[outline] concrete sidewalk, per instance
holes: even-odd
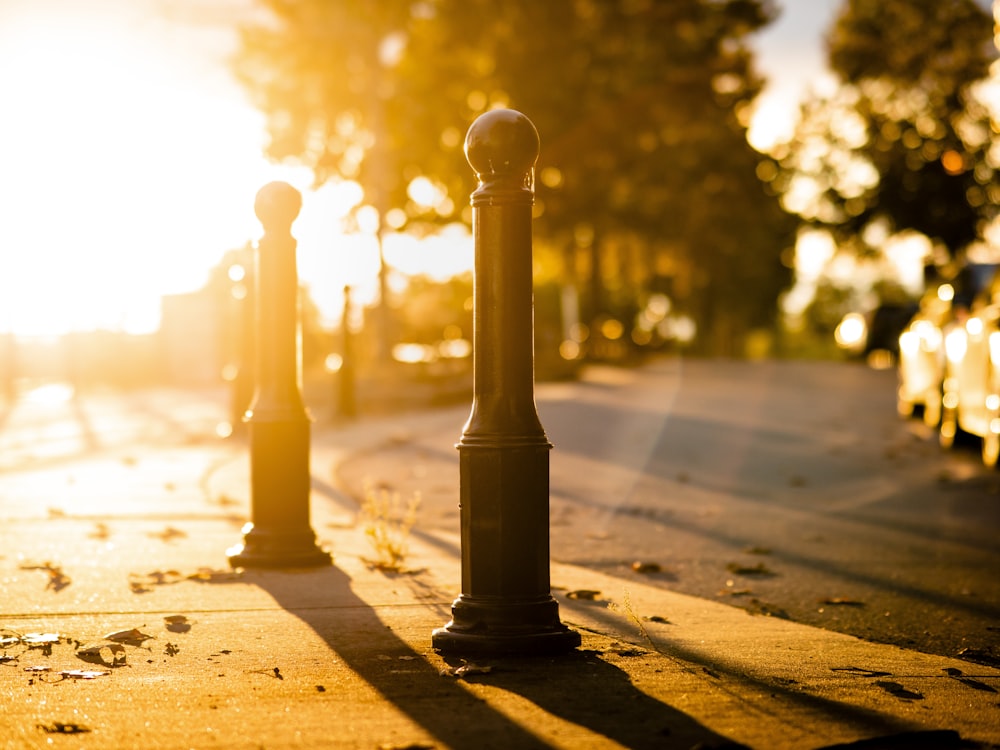
[[[554,563],[551,577],[563,620],[583,634],[583,648],[560,658],[446,660],[430,648],[432,630],[448,621],[450,602],[459,592],[458,538],[445,534],[410,534],[404,573],[382,572],[368,562],[377,555],[366,536],[356,501],[335,483],[336,467],[344,461],[363,462],[376,482],[384,468],[379,449],[400,444],[411,431],[459,435],[455,409],[313,431],[313,528],[334,557],[334,566],[313,571],[228,571],[224,551],[237,542],[249,508],[246,446],[213,442],[123,451],[0,476],[0,654],[0,747],[7,748],[552,748],[824,748],[853,742],[859,748],[962,748],[1000,745],[1000,670],[875,644],[581,569]],[[433,477],[441,485],[458,483],[457,476]]]

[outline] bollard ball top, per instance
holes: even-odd
[[[299,191],[288,183],[281,181],[274,181],[261,188],[257,193],[254,205],[255,214],[266,230],[285,230],[289,229],[301,210],[302,202],[302,197]]]
[[[536,128],[524,114],[512,109],[495,109],[480,115],[469,128],[465,142],[465,152],[469,163],[479,177],[500,176],[519,176],[531,171],[538,157],[540,141]]]

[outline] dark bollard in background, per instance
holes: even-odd
[[[452,606],[452,620],[432,634],[433,647],[446,652],[474,654],[552,654],[580,646],[580,636],[560,622],[557,602],[551,596],[549,562],[549,443],[538,417],[534,399],[531,212],[533,201],[533,169],[539,150],[538,132],[524,114],[511,110],[494,110],[479,117],[469,129],[465,144],[466,155],[481,184],[472,196],[475,249],[474,304],[474,375],[472,411],[459,444],[462,565],[462,593]]]
[[[298,338],[298,284],[295,252],[297,243],[291,234],[291,225],[301,209],[301,193],[285,182],[271,182],[256,195],[255,212],[265,231],[257,247],[256,288],[255,391],[245,418],[249,428],[251,476],[251,520],[244,528],[244,542],[226,551],[232,567],[305,567],[331,564],[330,555],[318,547],[310,522],[310,419],[302,400]]]
[[[341,320],[342,352],[341,366],[337,374],[337,410],[340,416],[346,419],[353,419],[358,414],[355,383],[354,362],[354,355],[352,349],[352,336],[349,323],[351,311],[351,286],[345,286],[343,290],[344,300]]]

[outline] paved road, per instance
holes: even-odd
[[[640,370],[592,368],[582,382],[540,385],[536,394],[543,425],[555,447],[551,460],[552,558],[631,580],[638,580],[740,607],[755,615],[781,617],[884,642],[997,665],[1000,661],[1000,475],[985,471],[973,453],[939,451],[932,435],[919,423],[901,420],[894,411],[894,373],[846,363],[752,363],[663,359]],[[452,540],[457,532],[457,453],[452,446],[461,433],[462,411],[456,410],[454,432],[402,435],[378,455],[377,476],[360,476],[361,467],[342,466],[340,479],[357,494],[365,480],[405,493],[420,492],[423,504],[417,531]],[[642,563],[647,572],[634,572],[633,563]]]
[[[1000,474],[985,471],[972,452],[941,452],[924,426],[897,418],[893,398],[894,374],[853,364],[712,362],[676,359],[660,361],[638,370],[591,368],[581,382],[540,385],[537,393],[541,419],[552,442],[551,542],[553,558],[619,577],[624,588],[632,579],[726,603],[758,615],[782,617],[871,639],[996,665],[1000,662]],[[78,485],[76,459],[100,459],[121,473],[142,447],[160,450],[193,444],[213,446],[216,423],[226,417],[225,394],[185,394],[181,392],[87,393],[74,399],[56,387],[32,393],[0,417],[0,465],[8,492],[15,494],[20,483],[52,482],[54,495],[68,499]],[[402,430],[369,461],[342,465],[338,480],[358,497],[366,481],[423,497],[416,531],[457,549],[458,456],[453,447],[469,409],[464,405],[436,412],[423,431]],[[319,480],[331,482],[328,467],[313,464]],[[645,564],[647,573],[632,570],[635,562]],[[331,429],[319,421],[314,434]]]

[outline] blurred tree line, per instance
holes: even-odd
[[[827,36],[828,64],[839,80],[836,89],[823,95],[815,94],[804,102],[794,139],[771,151],[775,161],[761,168],[788,210],[799,215],[807,226],[831,233],[839,252],[873,264],[882,259],[888,238],[917,234],[926,237],[928,274],[954,275],[967,255],[1000,253],[1000,185],[996,174],[1000,166],[1000,70],[990,73],[997,56],[993,24],[984,0],[845,0]],[[821,328],[838,316],[830,312],[838,299],[840,314],[858,301],[849,289],[825,279],[810,311],[813,324]],[[870,290],[880,305],[898,304],[909,294],[890,278],[880,278]]]
[[[761,156],[746,141],[751,105],[763,82],[754,71],[747,38],[776,17],[770,0],[471,0],[257,0],[267,14],[243,26],[234,70],[268,120],[270,157],[296,160],[311,167],[319,184],[332,179],[357,180],[385,230],[428,232],[444,222],[469,221],[468,195],[476,185],[462,150],[465,132],[476,116],[493,107],[508,106],[528,114],[540,132],[542,147],[536,171],[535,243],[537,281],[572,293],[584,324],[611,320],[615,325],[591,325],[591,336],[628,337],[634,320],[655,297],[657,315],[664,315],[663,299],[697,325],[696,346],[707,352],[739,354],[750,331],[774,326],[777,296],[791,281],[787,260],[796,224],[757,176]]]
[[[597,352],[600,337],[628,336],[636,320],[652,321],[639,343],[656,342],[657,320],[679,313],[697,326],[696,348],[708,353],[741,354],[752,331],[776,327],[779,297],[791,282],[796,234],[802,227],[821,228],[832,235],[837,251],[863,259],[877,257],[886,238],[909,230],[927,236],[941,264],[962,256],[998,228],[1000,148],[996,113],[986,103],[990,66],[997,54],[985,0],[845,0],[826,38],[829,65],[839,81],[833,91],[806,100],[793,139],[762,156],[745,139],[753,100],[764,84],[755,71],[748,39],[778,16],[772,0],[459,0],[257,0],[267,13],[243,25],[234,70],[268,120],[271,158],[296,160],[313,168],[317,184],[333,179],[356,180],[387,231],[431,232],[442,223],[471,220],[467,201],[475,181],[462,151],[465,130],[480,113],[504,105],[527,113],[540,131],[542,147],[536,170],[535,248],[538,313],[559,316],[568,292],[590,329],[589,352]],[[826,281],[815,303],[822,306],[852,304],[853,294]],[[888,277],[874,286],[897,299],[907,293]],[[820,310],[815,317],[831,324],[839,316]]]

